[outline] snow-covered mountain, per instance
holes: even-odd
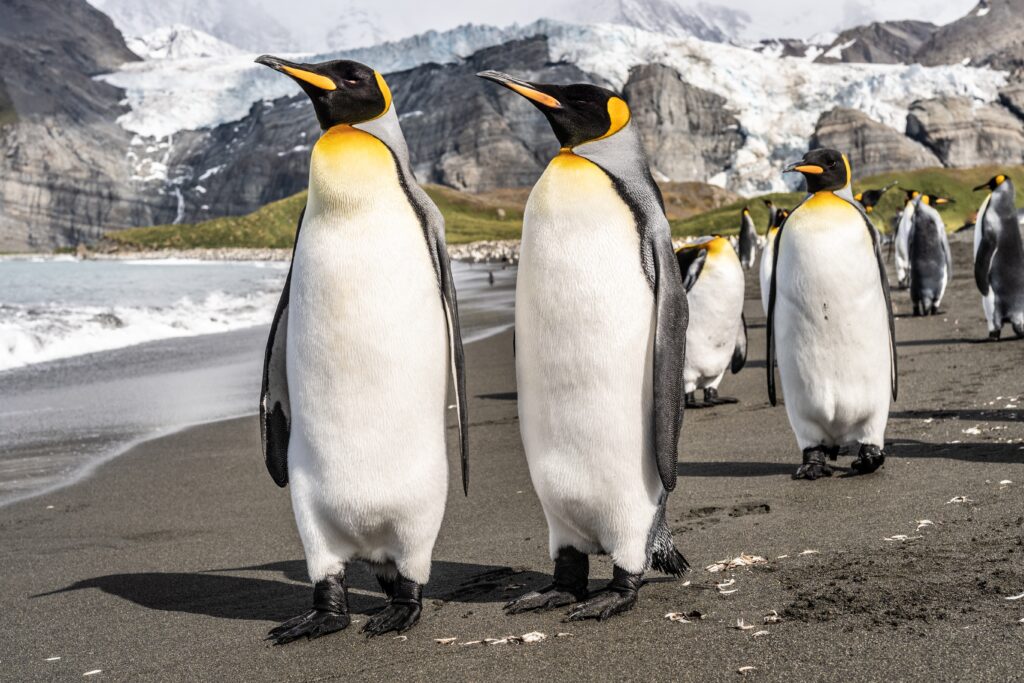
[[[818,64],[730,45],[668,35],[615,24],[579,25],[543,20],[524,27],[501,28],[469,26],[362,49],[319,55],[310,59],[349,58],[368,63],[386,74],[429,62],[453,63],[483,48],[533,36],[548,36],[549,62],[570,64],[621,90],[634,66],[654,63],[669,66],[685,76],[686,83],[719,96],[737,115],[745,140],[726,169],[708,180],[744,193],[785,189],[780,170],[785,161],[805,151],[820,115],[838,106],[856,109],[897,130],[904,130],[909,105],[916,100],[947,96],[965,96],[980,102],[994,102],[1007,76],[1002,72],[957,65],[930,67],[916,65]],[[249,56],[148,62],[128,65],[103,80],[126,89],[130,111],[119,119],[124,128],[149,138],[163,138],[180,131],[209,127],[243,118],[254,103],[299,92],[289,80],[251,63]]]
[[[126,39],[126,43],[133,52],[145,60],[177,60],[193,58],[224,57],[241,54],[240,49],[202,31],[180,24],[159,28],[145,35]]]
[[[702,2],[692,6],[685,7],[672,0],[574,0],[560,7],[556,6],[544,13],[552,18],[582,24],[607,23],[636,28],[677,37],[691,37],[714,42],[725,42],[733,40],[739,36],[749,23],[750,17],[745,13],[718,5]]]
[[[322,42],[327,50],[347,50],[372,46],[393,40],[395,36],[386,28],[386,23],[377,12],[369,8],[352,7],[346,12],[345,16],[337,21],[335,25],[328,30]]]

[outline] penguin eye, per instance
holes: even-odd
[[[343,79],[343,82],[348,85],[355,85],[359,83],[359,80],[355,79]]]
[[[829,164],[829,168],[834,168],[837,166],[837,162],[835,160],[831,160]]]

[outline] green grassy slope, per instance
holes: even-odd
[[[901,173],[886,173],[870,177],[855,183],[855,192],[883,186],[895,180],[900,186],[890,190],[872,213],[872,218],[881,230],[887,231],[892,217],[903,207],[904,197],[903,188],[914,189],[927,193],[952,198],[956,203],[939,209],[948,229],[954,230],[973,218],[985,196],[984,192],[972,192],[972,188],[983,183],[998,173],[1004,173],[1024,184],[1024,166],[1012,167],[985,166],[968,169],[935,168]],[[795,206],[805,195],[801,193],[771,194],[737,201],[715,210],[683,220],[672,222],[673,234],[679,236],[710,234],[736,234],[740,225],[740,211],[745,206],[749,206],[756,225],[761,232],[768,221],[762,198],[772,198],[776,204],[785,207]],[[1017,206],[1024,206],[1024,190],[1017,193]]]

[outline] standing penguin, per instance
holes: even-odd
[[[777,209],[774,215],[775,222],[767,232],[765,247],[762,253],[759,269],[759,280],[761,297],[763,309],[767,316],[771,275],[773,269],[774,251],[775,240],[779,229],[789,216],[789,211],[785,209]]]
[[[946,204],[951,200],[926,194],[915,199],[914,218],[907,237],[909,263],[910,295],[915,316],[937,314],[947,285],[952,275],[952,260],[944,223],[934,206]]]
[[[774,204],[773,200],[769,199],[762,199],[763,203],[768,211],[768,222],[766,228],[766,234],[776,225],[777,215],[781,209]]]
[[[422,588],[428,579],[433,546],[441,524],[447,495],[446,400],[449,367],[453,373],[458,411],[464,489],[467,484],[467,430],[464,365],[453,277],[445,246],[443,217],[412,177],[407,148],[387,84],[379,73],[359,63],[343,60],[303,65],[264,55],[256,61],[292,77],[310,97],[323,133],[312,150],[308,200],[299,224],[291,267],[271,328],[266,353],[260,407],[262,438],[267,467],[278,486],[291,485],[292,504],[313,587],[313,609],[271,630],[268,638],[280,645],[302,637],[314,638],[349,626],[345,571],[351,560],[368,562],[387,597],[387,606],[368,620],[362,630],[371,636],[411,628],[420,617]]]
[[[718,396],[718,388],[728,368],[734,374],[739,372],[745,364],[747,349],[747,332],[743,311],[745,283],[743,269],[730,241],[718,235],[709,240],[680,248],[676,253],[684,283],[689,311],[684,372],[685,407],[701,408],[722,404],[736,403],[738,399]],[[704,403],[697,403],[694,394],[697,389],[703,389]]]
[[[854,198],[863,208],[865,212],[869,214],[873,212],[874,208],[881,200],[887,191],[898,184],[894,181],[879,189],[871,189],[855,194]]]
[[[744,269],[748,269],[752,267],[756,259],[757,247],[757,232],[748,207],[744,207],[741,214],[741,223],[738,240],[739,254],[740,263]]]
[[[548,522],[550,554],[555,563],[553,584],[507,604],[509,613],[558,607],[585,600],[568,613],[568,620],[603,619],[634,607],[644,572],[651,567],[676,576],[687,570],[687,562],[674,546],[665,518],[666,495],[675,487],[677,454],[682,415],[682,381],[687,320],[686,299],[659,191],[652,178],[643,148],[626,102],[610,90],[587,84],[559,85],[531,83],[488,70],[477,75],[523,95],[545,115],[562,147],[531,191],[525,210],[516,294],[516,361],[521,433],[533,483]],[[614,564],[613,580],[588,600],[588,554],[610,554]]]
[[[1018,338],[1024,338],[1024,251],[1015,203],[1015,188],[1010,177],[1000,174],[974,189],[992,191],[979,208],[974,237],[974,266],[975,280],[983,298],[983,306],[991,339],[999,339],[1003,325],[1009,322]]]
[[[909,285],[909,265],[908,244],[909,234],[913,224],[916,201],[920,196],[920,191],[908,189],[905,193],[905,200],[904,207],[900,214],[897,222],[896,233],[893,239],[894,259],[897,275],[897,285],[903,289]]]
[[[891,398],[897,395],[896,349],[891,300],[876,229],[852,197],[850,164],[845,155],[833,149],[816,149],[785,170],[803,173],[810,195],[791,213],[776,237],[767,322],[767,359],[777,358],[789,420],[803,454],[803,462],[793,478],[813,480],[833,473],[826,459],[836,457],[842,444],[855,443],[861,445],[852,469],[860,473],[873,472],[884,463],[884,435]],[[773,361],[767,364],[769,400],[777,404]]]

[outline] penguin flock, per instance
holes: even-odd
[[[742,211],[738,250],[722,236],[674,249],[662,199],[626,101],[615,92],[590,84],[546,85],[487,70],[476,75],[526,99],[545,117],[560,148],[530,192],[524,215],[516,293],[514,345],[520,430],[531,479],[547,520],[552,582],[505,605],[508,614],[565,607],[567,620],[604,619],[634,608],[647,570],[679,576],[689,568],[665,520],[667,499],[675,487],[684,409],[737,402],[717,393],[724,375],[742,370],[747,354],[743,271],[754,267],[760,240],[748,209]],[[287,486],[313,589],[311,608],[269,631],[274,644],[322,636],[350,626],[346,573],[352,562],[364,562],[379,581],[386,603],[361,628],[369,637],[408,630],[418,622],[447,496],[446,420],[448,383],[452,383],[464,492],[468,495],[469,451],[466,374],[455,288],[446,248],[443,216],[414,179],[406,143],[385,77],[370,67],[348,60],[300,64],[264,54],[255,61],[292,78],[308,96],[323,132],[311,151],[308,201],[299,219],[292,259],[267,342],[260,401],[260,424],[265,465],[278,486]],[[758,271],[767,323],[768,394],[775,405],[777,367],[790,423],[804,458],[793,477],[810,480],[829,475],[842,447],[857,446],[852,471],[867,475],[884,464],[884,432],[898,377],[892,305],[879,234],[867,216],[890,186],[854,196],[849,160],[836,150],[813,150],[787,169],[806,179],[808,195],[792,212],[766,202],[770,214]],[[992,339],[1007,322],[1024,338],[1024,260],[1011,180],[1000,174],[979,189],[990,189],[975,228],[975,275]],[[910,194],[897,231],[905,231],[904,268],[917,312],[937,312],[950,276],[949,248],[936,196]],[[600,591],[589,591],[589,555],[611,556],[613,579]]]

